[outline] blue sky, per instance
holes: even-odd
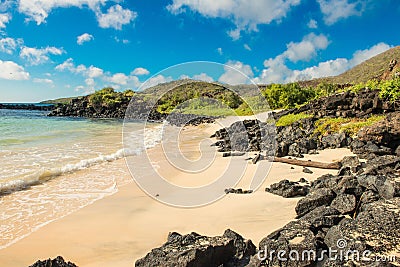
[[[110,85],[119,90],[130,88],[137,90],[149,78],[147,85],[187,77],[204,80],[240,84],[248,81],[230,68],[188,69],[180,68],[178,72],[158,73],[172,65],[193,61],[209,61],[225,64],[244,73],[257,83],[289,82],[339,74],[373,56],[400,44],[400,36],[397,30],[400,20],[400,6],[398,0],[188,0],[151,1],[124,0],[0,0],[0,102],[33,102],[48,99],[86,94]]]

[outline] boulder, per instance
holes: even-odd
[[[331,206],[331,207],[337,210],[342,214],[346,214],[351,213],[355,210],[356,206],[356,198],[354,195],[348,194],[340,194],[336,196],[336,198],[332,201]]]
[[[298,182],[294,182],[287,180],[282,180],[281,182],[275,183],[270,186],[270,188],[266,188],[265,191],[273,194],[281,196],[285,198],[290,198],[294,197],[305,196],[308,194],[310,186],[307,184],[302,185]]]
[[[70,261],[66,262],[65,261],[62,256],[59,256],[53,259],[49,259],[41,261],[40,259],[39,261],[28,267],[76,267],[78,266],[73,263],[69,262]]]
[[[336,195],[331,189],[325,188],[321,188],[310,191],[310,193],[299,201],[296,206],[295,210],[297,214],[298,217],[301,217],[312,210],[320,206],[329,206]]]
[[[148,266],[183,267],[195,267],[208,266],[213,267],[222,266],[245,266],[249,261],[251,256],[255,254],[256,248],[250,240],[246,240],[234,231],[227,229],[222,236],[210,237],[204,236],[194,233],[183,235],[174,232],[169,234],[167,242],[160,247],[154,249],[143,258],[136,261],[135,267]]]

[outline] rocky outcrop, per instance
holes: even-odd
[[[227,229],[222,236],[210,237],[204,236],[194,233],[184,235],[174,232],[169,234],[167,242],[159,248],[154,249],[143,258],[136,261],[135,266],[138,267],[160,266],[169,267],[197,267],[206,266],[210,267],[225,266],[245,266],[248,262],[251,256],[255,254],[256,248],[250,240],[246,240],[234,231]]]
[[[193,125],[195,126],[204,123],[213,123],[217,117],[213,116],[202,116],[191,114],[184,114],[175,112],[170,114],[162,113],[158,112],[154,107],[143,101],[139,98],[137,99],[133,98],[132,100],[134,104],[129,105],[129,101],[125,101],[120,103],[115,103],[108,106],[96,106],[90,103],[89,96],[73,99],[70,104],[60,104],[49,113],[48,116],[62,116],[75,117],[98,118],[113,118],[130,120],[134,121],[138,120],[139,121],[160,122],[167,121],[171,124],[176,126]]]
[[[26,110],[33,110],[46,111],[50,111],[54,109],[54,105],[49,105],[31,104],[0,104],[0,109],[7,109]]]
[[[59,256],[54,259],[49,259],[41,261],[40,259],[39,261],[28,267],[76,267],[78,266],[73,263],[69,262],[65,262],[65,260],[60,256]]]
[[[301,181],[296,182],[290,181],[285,179],[277,183],[272,184],[269,188],[265,188],[265,191],[273,194],[281,196],[285,198],[288,198],[305,196],[308,194],[310,187],[309,183],[304,179],[299,180]]]

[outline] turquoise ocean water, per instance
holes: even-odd
[[[47,117],[48,112],[42,111],[12,110],[0,109],[0,205],[1,209],[0,218],[0,249],[6,247],[48,223],[64,216],[117,191],[117,185],[125,183],[129,178],[129,174],[125,165],[122,138],[123,121],[114,119],[87,119],[79,118]],[[143,123],[136,122],[129,126],[132,133],[129,151],[130,155],[141,154],[141,150],[135,150],[135,142],[139,142]],[[153,132],[146,136],[146,147],[153,147],[161,137],[160,126],[156,125]]]

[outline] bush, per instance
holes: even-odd
[[[315,127],[314,134],[325,136],[323,135],[339,132],[344,132],[352,136],[356,135],[361,128],[372,125],[379,121],[384,120],[385,116],[372,115],[372,116],[366,119],[352,118],[326,118],[320,119],[315,122]]]
[[[316,91],[312,88],[308,87],[304,88],[297,83],[288,83],[290,84],[283,85],[277,84],[273,84],[266,88],[264,94],[266,97],[270,106],[272,109],[285,108],[285,109],[289,108],[293,108],[303,104],[313,99],[317,96]]]
[[[381,83],[379,86],[380,88],[380,97],[385,100],[394,101],[395,101],[400,98],[400,78],[396,78],[394,79],[382,82]]]
[[[298,113],[300,114],[290,114],[280,117],[278,121],[276,122],[276,126],[287,126],[292,124],[302,119],[311,118],[312,116],[313,115],[302,113]]]

